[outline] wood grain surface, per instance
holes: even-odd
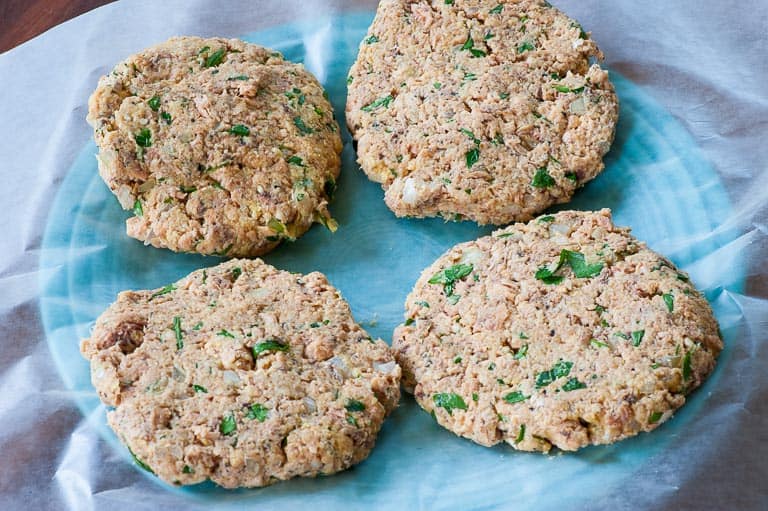
[[[0,0],[0,54],[38,35],[56,25],[102,5],[109,3],[115,0]]]

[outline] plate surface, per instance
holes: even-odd
[[[607,493],[624,479],[639,473],[657,451],[670,443],[701,410],[717,372],[675,417],[656,431],[610,446],[591,447],[574,454],[550,456],[516,452],[509,447],[483,448],[443,430],[406,395],[396,413],[386,422],[370,459],[342,474],[311,480],[295,480],[263,489],[226,491],[209,483],[170,491],[186,496],[192,502],[237,508],[251,502],[267,508],[291,508],[311,500],[316,509],[337,509],[343,506],[415,509],[514,507],[518,509],[567,507]],[[93,142],[85,146],[67,174],[52,205],[41,252],[41,311],[50,350],[64,381],[84,414],[106,439],[130,459],[106,423],[103,409],[90,383],[88,363],[79,354],[79,339],[87,337],[94,320],[124,289],[156,288],[172,282],[197,268],[215,265],[219,260],[146,247],[125,235],[124,222],[128,216],[98,176]],[[611,74],[622,105],[616,140],[606,160],[606,171],[580,191],[570,204],[555,209],[613,209],[615,223],[632,227],[634,234],[684,268],[728,242],[727,235],[697,242],[715,229],[730,211],[728,198],[717,175],[682,126],[642,90],[616,73]],[[344,140],[343,167],[336,199],[330,209],[341,226],[334,235],[318,225],[295,243],[285,244],[263,259],[279,268],[299,272],[322,271],[350,302],[354,315],[371,334],[390,342],[393,329],[403,318],[403,302],[421,271],[452,245],[489,233],[493,229],[469,223],[396,219],[384,205],[381,187],[367,180],[357,165],[348,132],[342,127]],[[339,120],[343,120],[346,75],[373,15],[366,12],[293,24],[247,35],[242,39],[278,49],[290,60],[304,62],[327,89]],[[728,339],[730,311],[726,303],[712,304]],[[712,300],[718,289],[703,289]],[[728,347],[718,363],[728,363]]]

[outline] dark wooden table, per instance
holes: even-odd
[[[56,25],[102,5],[109,3],[115,0],[0,0],[0,54],[30,39]]]

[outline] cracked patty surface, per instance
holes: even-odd
[[[367,458],[384,419],[398,404],[400,370],[389,347],[382,340],[373,340],[353,319],[348,305],[320,272],[303,275],[280,271],[258,260],[233,260],[205,270],[199,270],[164,288],[144,291],[125,291],[97,320],[91,337],[82,341],[81,352],[90,361],[92,381],[103,403],[112,408],[107,415],[108,423],[143,466],[170,484],[193,484],[209,479],[226,488],[262,486],[293,477],[335,473]]]
[[[595,177],[604,168],[602,158],[612,143],[619,105],[607,72],[589,60],[603,55],[577,22],[545,2],[526,0],[516,2],[444,0],[421,1],[383,0],[349,74],[346,119],[357,145],[359,163],[369,178],[383,185],[386,204],[397,216],[465,218],[484,224],[505,224],[515,220],[527,220],[550,205],[568,201],[578,187]]]
[[[127,235],[153,245],[177,251],[236,256],[255,256],[269,251],[284,239],[295,239],[317,221],[335,230],[327,206],[340,170],[341,141],[332,108],[320,84],[302,65],[288,62],[278,52],[234,39],[178,37],[138,53],[118,64],[111,73],[101,78],[89,101],[88,121],[93,128],[98,149],[99,172],[124,209],[133,209],[135,215],[127,220]]]
[[[723,345],[708,301],[694,288],[687,274],[631,236],[628,229],[614,226],[608,210],[596,212],[566,211],[496,231],[492,235],[455,246],[424,271],[406,301],[406,321],[395,330],[392,344],[403,371],[404,386],[443,427],[487,447],[503,441],[522,451],[549,451],[553,446],[569,452],[590,444],[607,444],[657,427],[685,403],[686,395],[700,385],[713,368]]]

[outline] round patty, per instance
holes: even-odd
[[[127,234],[154,246],[181,252],[235,256],[252,256],[268,252],[284,239],[296,239],[316,221],[336,229],[327,207],[340,167],[341,141],[332,109],[319,82],[301,65],[288,62],[277,52],[234,39],[178,37],[134,55],[117,65],[109,75],[102,77],[89,102],[88,122],[93,125],[98,151],[99,173],[125,209],[133,209],[134,216],[127,220]]]
[[[234,260],[215,267],[197,271],[171,285],[151,291],[125,291],[97,320],[91,338],[83,340],[81,351],[91,364],[92,382],[105,405],[115,408],[107,413],[108,423],[142,466],[171,484],[193,484],[209,479],[226,488],[262,486],[293,477],[335,473],[367,458],[385,416],[395,408],[399,399],[400,371],[388,346],[382,340],[373,340],[353,319],[348,305],[320,272],[302,275],[277,270],[259,260]]]
[[[412,391],[422,408],[433,413],[441,426],[487,447],[503,441],[520,450],[548,451],[554,446],[568,452],[590,444],[606,444],[656,428],[684,404],[686,395],[700,385],[713,368],[722,343],[710,306],[682,271],[630,235],[629,229],[613,226],[608,209],[597,212],[568,211],[511,226],[484,238],[455,246],[424,271],[406,302],[406,322],[395,330],[393,344],[407,390]]]
[[[603,168],[602,158],[612,143],[619,105],[606,71],[589,61],[603,56],[579,24],[545,2],[528,0],[516,2],[445,0],[421,1],[383,0],[350,72],[346,113],[348,125],[357,143],[359,162],[368,177],[384,186],[386,205],[399,216],[429,217],[438,215],[453,220],[464,218],[483,224],[505,224],[515,220],[527,220],[550,205],[568,201],[578,187],[595,177]]]

